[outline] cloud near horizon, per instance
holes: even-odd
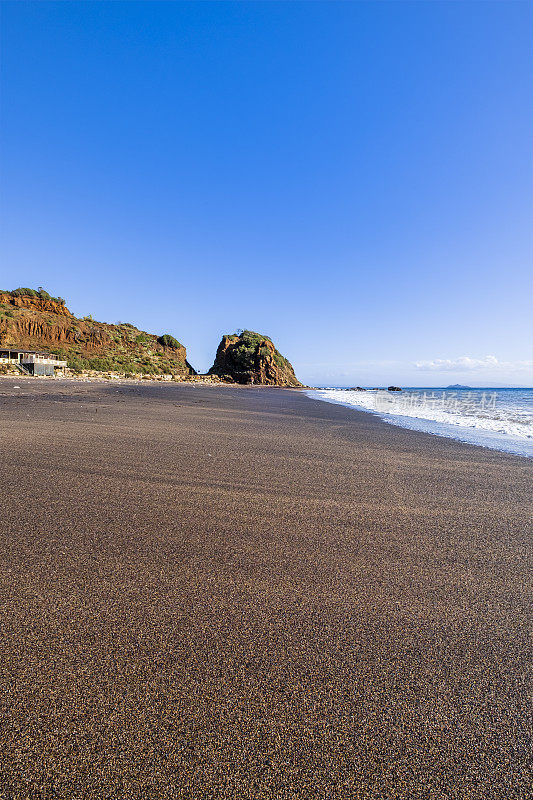
[[[421,361],[415,362],[415,367],[420,370],[431,371],[458,372],[509,371],[516,371],[527,370],[533,368],[533,361],[526,361],[510,362],[500,361],[494,356],[488,355],[480,360],[466,356],[460,357],[456,359],[437,359],[426,361]]]

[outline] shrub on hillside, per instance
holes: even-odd
[[[62,297],[52,297],[43,287],[38,287],[38,291],[27,287],[19,287],[11,292],[12,295],[16,297],[32,297],[39,298],[43,300],[50,300],[64,305],[65,301]]]
[[[258,355],[262,357],[267,357],[269,352],[264,341],[271,341],[270,338],[249,330],[239,330],[229,338],[233,341],[230,353],[232,360],[236,366],[243,371],[249,371],[255,369],[255,357]]]
[[[265,341],[271,341],[270,337],[266,336],[250,330],[244,330],[238,329],[235,333],[230,336],[230,338],[237,338],[248,347],[255,347],[261,344]]]
[[[183,346],[174,337],[169,334],[165,334],[158,337],[158,341],[162,346],[171,348],[172,349],[179,349]]]

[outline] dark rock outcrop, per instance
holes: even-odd
[[[297,387],[303,386],[296,377],[292,366],[289,361],[278,352],[270,338],[252,331],[245,330],[237,334],[223,336],[217,351],[213,367],[209,370],[209,374],[215,374],[241,384],[252,384]]]

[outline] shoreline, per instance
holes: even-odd
[[[533,459],[533,440],[529,437],[521,437],[491,429],[478,427],[469,424],[464,416],[465,423],[454,422],[407,414],[398,414],[379,410],[349,402],[326,394],[326,390],[318,390],[312,389],[305,392],[311,397],[320,401],[340,405],[348,409],[362,412],[373,416],[388,424],[403,428],[407,430],[420,432],[435,436],[452,439],[463,443],[486,448],[500,452],[505,452],[525,458]]]
[[[531,609],[530,464],[522,458],[388,425],[370,414],[309,398],[304,392],[255,387],[141,383],[32,381],[19,393],[1,393],[2,420],[0,473],[6,511],[0,537],[0,600],[4,614],[0,645],[10,694],[3,732],[2,786],[14,797],[61,796],[152,798],[249,798],[304,797],[374,800],[425,799],[429,785],[436,796],[488,800],[525,796],[528,787],[527,712],[528,615]]]

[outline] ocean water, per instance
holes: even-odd
[[[407,388],[400,392],[389,392],[385,390],[354,391],[341,388],[325,388],[307,392],[310,396],[376,414],[386,422],[403,427],[435,434],[490,448],[533,458],[533,389],[499,389],[495,388],[465,389]]]

